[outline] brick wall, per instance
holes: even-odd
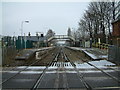
[[[112,23],[113,28],[112,37],[113,35],[112,40],[114,45],[120,46],[120,19]]]

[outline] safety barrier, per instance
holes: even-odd
[[[108,49],[109,44],[101,43],[93,43],[92,46],[97,48],[104,49]]]
[[[115,62],[118,64],[120,64],[120,47],[112,45],[110,45],[108,49],[108,60]]]

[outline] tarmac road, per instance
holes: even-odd
[[[71,89],[82,89],[80,90],[86,89],[83,83],[79,78],[76,71],[74,70],[73,66],[72,66],[68,64],[69,66],[65,65],[67,66],[59,65],[63,67],[54,66],[50,66],[41,80],[37,88],[40,89],[57,89],[55,88],[64,89],[66,88]],[[3,82],[3,86],[2,84],[3,89],[31,89],[34,84],[39,76],[41,75],[45,67],[36,66],[32,67],[32,66],[27,69],[28,70],[23,71],[18,75],[4,83]],[[83,67],[82,71],[79,67],[77,68],[82,75],[83,75],[83,79],[93,88],[91,89],[97,89],[108,88],[108,90],[110,90],[111,87],[113,89],[117,88],[116,90],[119,88],[120,90],[120,83],[119,83],[110,77],[106,75],[98,70],[94,69],[96,68],[91,68],[91,69],[88,67],[85,68],[83,64],[84,69]],[[16,71],[13,72],[9,71],[3,72],[3,81],[7,79],[11,76],[15,74],[21,69],[26,68],[24,67],[16,67]],[[109,72],[113,74],[115,73],[107,70]],[[63,63],[59,62],[61,63],[59,64],[65,64]],[[117,78],[119,78],[118,76]]]

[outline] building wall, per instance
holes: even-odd
[[[117,21],[112,23],[113,27],[113,33],[112,34],[113,38],[112,38],[114,46],[115,45],[120,46],[120,19]]]
[[[120,20],[113,23],[113,34],[112,32],[113,36],[120,36]]]

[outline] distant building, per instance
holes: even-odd
[[[18,36],[18,38],[16,42],[16,47],[17,49],[30,48],[36,48],[43,47],[47,46],[46,37],[45,38],[43,34],[40,36],[29,36],[31,35],[27,36]]]

